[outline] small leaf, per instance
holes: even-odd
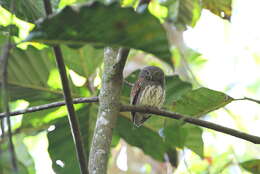
[[[255,160],[250,160],[240,163],[240,166],[244,168],[246,170],[250,172],[252,172],[252,174],[256,174],[260,173],[260,159],[253,159]]]
[[[198,117],[225,106],[226,105],[232,101],[233,101],[233,98],[221,92],[212,90],[205,87],[190,91],[181,96],[180,99],[173,103],[173,111],[178,113],[181,114],[189,116],[194,116]]]
[[[52,44],[65,44],[79,46],[88,43],[90,43],[97,47],[112,46],[123,46],[123,47],[139,49],[149,53],[151,53],[158,57],[165,59],[169,64],[171,61],[171,55],[165,30],[158,20],[148,12],[140,13],[135,12],[132,8],[121,8],[118,4],[114,3],[106,6],[97,2],[90,5],[73,6],[68,6],[66,7],[58,13],[42,20],[33,30],[28,37],[26,41],[34,41]],[[62,25],[62,31],[60,28]],[[85,22],[78,22],[83,21]]]

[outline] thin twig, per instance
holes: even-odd
[[[257,103],[258,104],[260,104],[260,100],[253,99],[248,97],[243,97],[245,98],[233,99],[236,101],[246,100]]]
[[[190,123],[196,125],[211,129],[220,132],[249,141],[256,144],[260,144],[260,137],[248,134],[229,128],[213,123],[193,117],[185,116],[171,112],[157,109],[156,108],[140,106],[123,105],[121,108],[121,111],[124,112],[134,112],[132,111],[144,113],[149,113],[166,117],[179,120]]]
[[[14,173],[18,173],[17,158],[16,160],[15,148],[14,146],[12,136],[13,138],[11,123],[10,117],[9,98],[7,82],[8,82],[8,60],[12,46],[13,46],[11,42],[11,27],[9,30],[7,41],[3,48],[2,52],[2,56],[0,58],[0,63],[2,71],[1,72],[2,80],[1,85],[2,83],[2,90],[3,110],[6,114],[6,117],[8,129],[8,135],[9,149],[11,156],[11,162]],[[10,20],[12,24],[14,11],[15,7],[15,3],[14,0],[11,0],[10,4],[11,18]],[[2,137],[3,139],[5,134],[4,125],[4,121],[3,118],[1,122]]]
[[[133,87],[135,85],[130,82],[126,80],[124,80],[124,83],[130,87]]]
[[[25,109],[14,111],[9,113],[10,116],[20,115],[21,114],[30,113],[47,109],[49,109],[66,105],[65,101],[57,101],[59,102],[48,103],[50,104],[45,104],[37,106],[30,107]],[[73,99],[73,104],[85,103],[89,103],[98,102],[98,97],[88,97],[90,98],[84,97],[86,98],[77,98]],[[3,118],[5,118],[6,113],[0,113],[0,119]]]
[[[79,161],[80,169],[82,174],[86,174],[88,173],[87,166],[88,162],[86,156],[86,154],[84,148],[78,120],[76,116],[73,104],[70,90],[66,71],[62,53],[60,47],[58,46],[54,46],[54,50],[56,61],[59,71],[62,84],[63,92],[68,112],[68,117],[73,138],[76,149],[77,156]],[[52,9],[51,5],[50,0],[43,0],[45,8],[46,14],[48,15],[52,14]]]
[[[1,81],[2,86],[2,90],[3,110],[4,110],[7,122],[8,130],[8,134],[9,148],[11,155],[11,160],[13,169],[16,174],[18,172],[17,163],[15,152],[15,150],[12,138],[11,122],[10,117],[9,100],[8,89],[7,85],[8,71],[8,59],[10,52],[10,50],[12,47],[10,38],[8,38],[8,40],[6,44],[3,49],[3,53],[0,59],[0,64],[2,65],[1,69],[2,69],[1,75],[2,73],[2,83]],[[2,138],[4,138],[4,128],[2,128],[2,136],[3,134]]]

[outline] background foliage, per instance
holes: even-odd
[[[14,43],[19,43],[10,53],[8,71],[8,87],[12,110],[20,109],[58,101],[63,99],[59,77],[50,45],[61,44],[69,76],[70,84],[73,97],[97,96],[101,83],[103,46],[122,46],[132,48],[125,71],[125,77],[130,82],[134,82],[138,73],[137,69],[145,65],[153,65],[160,66],[166,73],[167,98],[164,107],[169,110],[182,114],[214,121],[219,121],[235,123],[226,125],[257,134],[256,131],[246,128],[246,123],[239,117],[244,115],[232,113],[238,110],[235,104],[231,108],[224,107],[233,101],[231,89],[235,88],[230,79],[225,80],[221,73],[223,65],[231,59],[227,56],[226,60],[221,59],[221,67],[217,68],[219,76],[213,76],[208,67],[212,68],[210,56],[205,50],[194,47],[189,38],[193,38],[192,31],[209,24],[196,24],[205,18],[203,14],[207,14],[216,20],[229,25],[232,13],[232,0],[168,0],[163,2],[154,0],[147,2],[132,0],[123,0],[119,2],[112,2],[102,1],[86,4],[81,0],[52,0],[53,10],[57,13],[50,18],[45,18],[42,0],[31,1],[27,0],[16,2],[15,16],[12,21],[9,12],[10,0],[0,0],[0,45],[1,51],[9,33]],[[260,149],[248,143],[230,138],[234,142],[243,142],[242,152],[230,142],[219,139],[216,133],[179,121],[155,117],[150,118],[145,125],[138,129],[133,127],[129,114],[123,113],[118,118],[117,125],[114,131],[112,146],[112,153],[109,165],[109,173],[119,173],[126,170],[123,157],[127,154],[128,173],[165,173],[174,167],[174,173],[259,173],[260,163],[256,158]],[[17,116],[12,118],[15,145],[21,174],[46,173],[60,173],[64,174],[79,171],[75,153],[67,119],[67,113],[65,107],[51,109]],[[89,150],[98,108],[98,104],[76,104],[75,108],[79,117],[87,155]],[[8,147],[5,140],[1,140],[0,170],[7,174],[12,172],[8,162],[9,158]],[[255,71],[251,76],[257,77],[248,85],[249,94],[259,96],[259,77]],[[182,36],[183,30],[187,30],[187,41],[193,49],[189,48],[181,39],[170,46],[167,41]],[[125,85],[123,91],[122,100],[125,104],[129,103],[130,88]],[[165,23],[173,27],[169,30],[182,32],[173,38],[165,29]],[[250,47],[253,56],[259,68],[259,52]],[[255,154],[245,150],[246,146],[258,152]],[[212,39],[205,42],[206,46],[212,42],[219,41]],[[258,120],[259,108],[255,113],[254,118]],[[201,34],[200,38],[195,38],[196,42],[205,37]],[[226,109],[215,112],[209,113],[223,107]],[[173,73],[173,63],[178,74]],[[221,83],[229,80],[230,84]],[[218,116],[225,113],[225,118]],[[216,45],[215,50],[221,49]],[[27,42],[20,43],[23,39]]]

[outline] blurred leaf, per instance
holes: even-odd
[[[9,31],[11,36],[17,36],[18,38],[19,34],[19,28],[15,25],[12,24],[7,26],[3,27],[5,26],[0,26],[0,30],[6,32],[8,32],[9,34]]]
[[[65,46],[62,46],[62,49],[65,60],[66,65],[71,69],[78,73],[80,75],[86,77],[88,77],[95,72],[97,67],[100,66],[103,61],[103,49],[96,49],[94,48],[90,45],[85,45],[85,46],[79,49],[72,49]]]
[[[201,13],[201,9],[202,9],[200,0],[169,0],[164,3],[167,7],[168,5],[168,19],[174,23],[175,25],[176,26],[181,29],[185,29],[187,24],[188,25],[194,27],[196,23],[200,17]]]
[[[178,164],[178,153],[176,149],[174,148],[170,148],[172,149],[168,149],[167,153],[168,159],[171,165],[175,168],[177,168]]]
[[[211,12],[215,14],[224,19],[226,19],[230,20],[230,18],[232,14],[232,0],[202,0],[203,6],[203,8],[209,9]]]
[[[259,174],[260,172],[260,159],[252,159],[254,160],[249,160],[238,164],[246,170],[252,173],[253,174]]]
[[[43,20],[36,26],[27,38],[28,41],[34,41],[52,44],[67,44],[77,46],[89,43],[99,47],[110,46],[123,46],[123,47],[139,49],[155,55],[163,59],[169,63],[171,63],[171,52],[170,54],[166,33],[163,27],[157,19],[147,12],[139,14],[135,12],[132,8],[120,8],[118,4],[113,4],[106,6],[100,3],[94,3],[91,5],[83,5],[75,7],[67,6],[57,14]],[[59,29],[62,25],[62,30]],[[150,28],[147,30],[147,25]],[[84,22],[77,22],[79,21],[86,21]]]
[[[185,124],[183,127],[183,128],[187,133],[184,145],[191,150],[197,154],[202,158],[203,158],[204,154],[204,143],[202,137],[203,130],[199,127],[191,124]]]
[[[18,168],[18,172],[16,173],[23,174],[31,174],[33,173],[28,173],[30,172],[28,171],[33,172],[34,165],[33,163],[29,164],[28,163],[32,162],[32,159],[27,150],[27,149],[24,148],[24,144],[21,142],[17,142],[19,143],[15,144],[15,148],[16,148],[20,149],[21,147],[19,146],[22,146],[23,152],[19,153],[16,152]],[[11,158],[8,143],[6,140],[3,144],[3,141],[0,145],[0,154],[1,152],[0,159],[0,172],[4,174],[14,174],[13,167],[12,169]],[[25,163],[27,162],[25,161],[19,162],[23,159],[29,160],[27,161],[28,167]],[[14,136],[13,139],[16,139],[16,136]]]
[[[23,142],[23,140],[26,135],[24,134],[16,134],[13,138],[16,152],[16,156],[19,162],[20,162],[25,166],[28,171],[29,174],[35,174],[36,172],[34,164],[34,161],[27,148]]]
[[[181,114],[189,116],[194,116],[198,117],[225,106],[226,105],[232,101],[233,101],[233,98],[221,92],[202,87],[198,89],[190,91],[181,96],[177,101],[173,103],[173,108],[172,106],[173,111],[178,113]]]
[[[145,154],[149,155],[155,159],[160,161],[164,161],[164,152],[165,154],[168,148],[166,144],[164,143],[162,138],[155,132],[143,126],[138,128],[135,128],[130,120],[121,116],[117,118],[117,124],[115,130],[119,136],[125,140],[128,144],[141,148],[144,152]]]
[[[76,156],[75,149],[68,120],[66,116],[62,118],[57,120],[55,124],[55,130],[48,132],[49,147],[48,150],[53,163],[52,165],[55,172],[58,173],[67,174],[76,173],[80,173],[78,161]],[[79,120],[81,133],[83,138],[86,155],[87,160],[88,158],[90,141],[90,137],[92,137],[93,132],[90,132],[89,130],[90,125],[89,122],[90,116],[95,122],[95,120],[90,113],[91,106],[87,106],[77,111],[76,114],[78,116]],[[63,161],[64,165],[62,168],[61,166],[57,164],[57,160]],[[95,123],[90,126],[95,126]]]
[[[20,1],[15,1],[15,15],[23,20],[28,21],[33,23],[34,22],[38,19],[45,16],[45,14],[44,5],[42,0],[18,0]],[[12,0],[0,0],[0,5],[10,11],[11,4]],[[52,5],[53,9],[57,8],[57,6],[59,2],[59,0],[51,0]]]
[[[184,124],[183,122],[176,120],[169,120],[168,118],[165,128],[163,129],[163,133],[165,140],[169,145],[173,145],[175,147],[184,148],[184,146],[190,149],[201,157],[203,157],[204,147],[204,145],[202,137],[202,129],[196,126],[189,124]]]

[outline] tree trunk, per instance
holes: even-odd
[[[113,128],[115,127],[117,116],[119,115],[120,107],[120,100],[121,90],[123,82],[123,76],[122,74],[128,53],[130,49],[119,48],[121,49],[109,48],[105,48],[104,53],[104,71],[102,77],[102,86],[100,91],[99,100],[100,104],[99,107],[98,118],[96,123],[96,127],[94,133],[89,159],[89,174],[105,174],[107,169],[107,164],[110,150],[110,146],[112,138]]]

